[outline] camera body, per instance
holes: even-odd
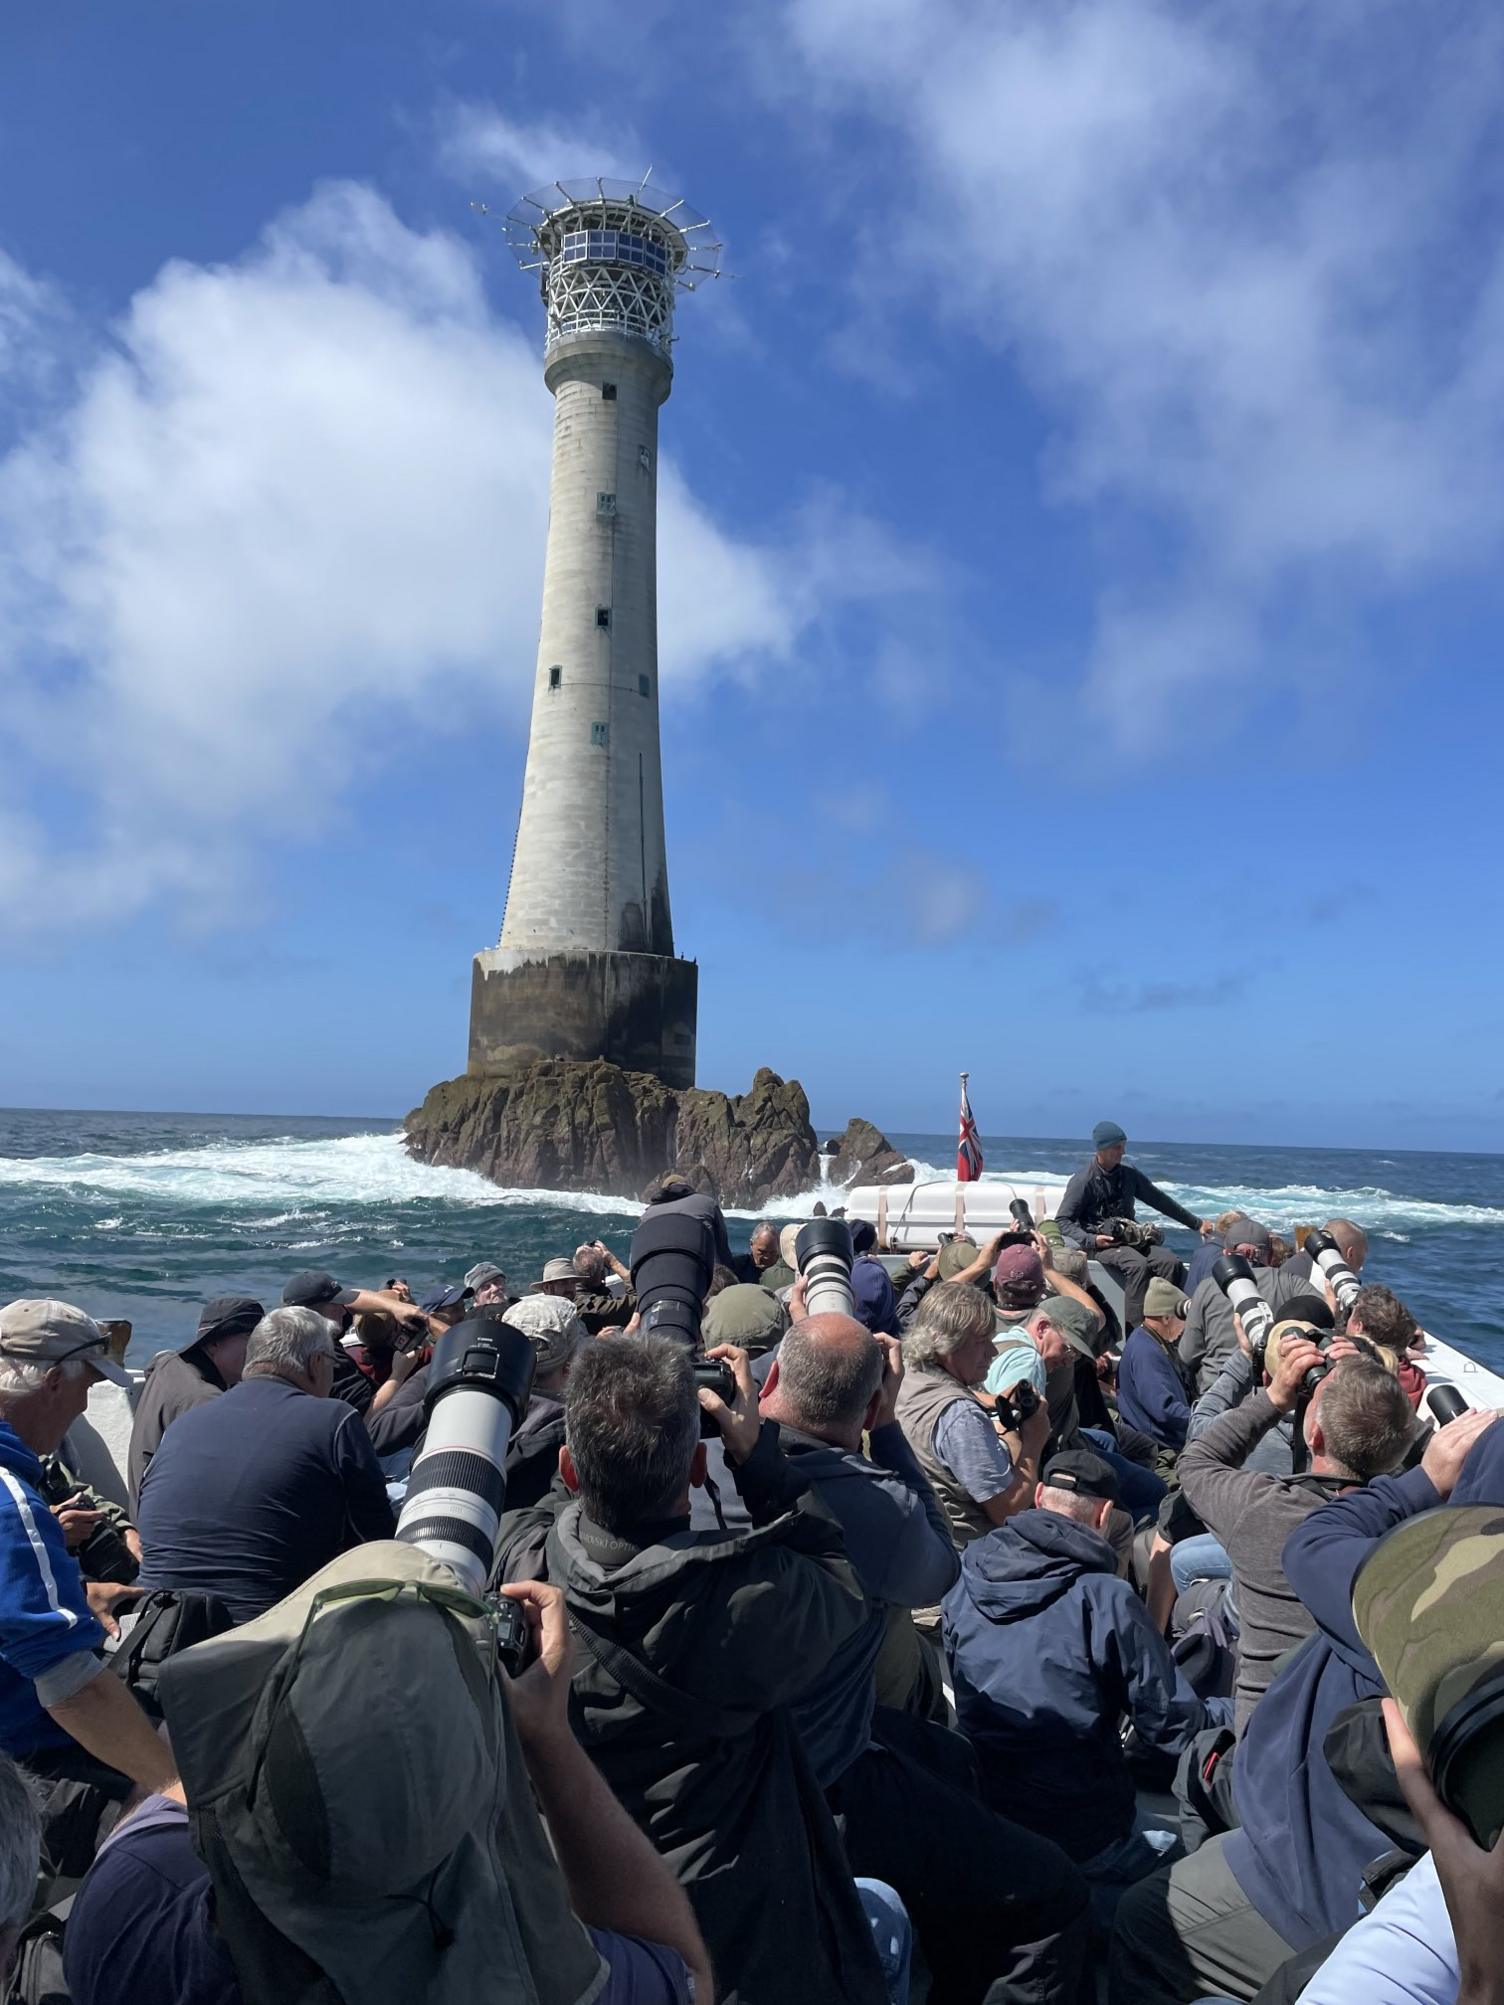
[[[1141,1249],[1161,1244],[1163,1239],[1162,1229],[1157,1225],[1126,1218],[1113,1218],[1105,1221],[1100,1229],[1110,1234],[1114,1245],[1120,1245],[1135,1249]]]
[[[1007,1432],[1020,1432],[1023,1426],[1039,1409],[1041,1403],[1040,1396],[1032,1385],[1025,1381],[996,1396],[995,1414]]]

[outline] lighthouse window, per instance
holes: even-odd
[[[652,462],[649,448],[645,445],[640,445],[638,449],[638,460],[641,470],[651,471]]]
[[[562,665],[553,665],[549,667],[548,678],[548,685],[551,690],[556,690],[562,685]]]
[[[609,725],[604,722],[593,722],[591,726],[591,744],[604,747],[608,744],[609,732]]]
[[[638,684],[640,693],[644,698],[650,695],[650,680],[648,676],[644,674],[638,676]]]
[[[597,492],[597,510],[599,516],[613,516],[616,512],[616,494],[609,492]]]
[[[611,622],[611,612],[609,607],[598,606],[596,610],[596,624],[599,629],[609,629]]]
[[[603,401],[615,401],[617,397],[617,385],[613,382],[604,382],[601,387],[601,393]]]

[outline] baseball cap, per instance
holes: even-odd
[[[533,1349],[536,1371],[546,1373],[557,1369],[569,1360],[582,1343],[590,1339],[584,1321],[563,1298],[533,1295],[510,1306],[500,1320],[527,1335]]]
[[[491,1262],[483,1261],[474,1265],[465,1273],[463,1280],[466,1288],[476,1292],[490,1283],[498,1280],[505,1282],[507,1278],[505,1270]]]
[[[1095,1361],[1096,1353],[1093,1341],[1099,1326],[1091,1311],[1075,1300],[1064,1296],[1052,1296],[1039,1303],[1038,1309],[1080,1355]]]
[[[184,1351],[198,1344],[248,1333],[261,1321],[265,1313],[263,1306],[251,1297],[226,1296],[205,1301],[193,1337],[180,1347]]]
[[[79,1357],[110,1382],[129,1389],[131,1375],[109,1357],[107,1334],[83,1310],[54,1299],[22,1298],[0,1309],[0,1354],[21,1363],[52,1364]]]
[[[1116,1503],[1120,1496],[1118,1477],[1112,1468],[1103,1458],[1088,1450],[1066,1450],[1051,1458],[1042,1469],[1041,1480],[1045,1486]]]
[[[1184,1318],[1188,1315],[1189,1302],[1184,1293],[1165,1277],[1153,1276],[1146,1287],[1144,1312],[1146,1316],[1171,1316]]]
[[[318,1270],[303,1270],[293,1276],[283,1288],[282,1305],[319,1308],[352,1306],[360,1291],[353,1288],[343,1288],[332,1274]]]
[[[1278,1314],[1281,1321],[1288,1320],[1303,1322],[1321,1331],[1332,1331],[1335,1327],[1335,1319],[1331,1309],[1323,1297],[1315,1294],[1301,1294],[1289,1299],[1279,1306]]]
[[[1044,1287],[1044,1269],[1040,1256],[1031,1245],[1014,1245],[1001,1248],[992,1273],[995,1288],[1012,1291],[1030,1288],[1041,1291]]]
[[[1223,1236],[1224,1249],[1240,1246],[1250,1246],[1266,1252],[1271,1248],[1271,1233],[1267,1227],[1246,1217],[1229,1226]]]
[[[419,1306],[424,1313],[431,1314],[450,1308],[463,1301],[474,1291],[467,1285],[458,1284],[450,1286],[441,1285],[422,1299]]]
[[[577,1282],[579,1278],[571,1259],[557,1258],[546,1262],[541,1278],[530,1286],[535,1293],[549,1283],[566,1282]]]

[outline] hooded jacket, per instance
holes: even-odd
[[[162,1351],[150,1362],[135,1410],[128,1453],[128,1481],[132,1512],[138,1509],[142,1480],[169,1424],[182,1414],[221,1395],[227,1388],[204,1350],[192,1344],[181,1351]]]
[[[1442,1502],[1426,1474],[1418,1467],[1396,1477],[1380,1477],[1321,1506],[1289,1535],[1281,1555],[1285,1575],[1318,1627],[1274,1680],[1251,1715],[1238,1751],[1234,1795],[1241,1828],[1228,1834],[1223,1852],[1227,1865],[1259,1912],[1297,1950],[1348,1926],[1358,1917],[1361,1876],[1368,1865],[1390,1849],[1390,1839],[1353,1804],[1328,1765],[1323,1742],[1344,1709],[1385,1693],[1383,1677],[1354,1626],[1351,1608],[1352,1580],[1377,1539],[1403,1519]],[[1463,1502],[1461,1481],[1453,1496]]]
[[[1127,1712],[1147,1746],[1176,1758],[1207,1721],[1206,1709],[1185,1681],[1130,1585],[1117,1576],[1113,1548],[1092,1529],[1049,1511],[1031,1508],[962,1550],[960,1579],[943,1602],[945,1648],[951,1664],[959,1723],[978,1751],[984,1794],[998,1811],[1059,1843],[1076,1861],[1088,1861],[1132,1832],[1136,1790],[1120,1746],[1119,1718]]]
[[[519,1513],[504,1531],[503,1578],[539,1571],[566,1594],[577,1643],[571,1712],[577,1734],[615,1793],[685,1886],[717,1972],[719,1998],[758,2005],[883,2005],[884,1983],[836,1829],[793,1724],[790,1707],[867,1621],[867,1602],[844,1554],[840,1532],[815,1499],[732,1536],[695,1533],[684,1519],[640,1529],[639,1540],[620,1539],[588,1521],[578,1500],[562,1507],[547,1534],[540,1569],[532,1564],[541,1512]],[[785,1467],[770,1443],[757,1459]]]

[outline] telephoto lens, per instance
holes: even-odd
[[[1320,1229],[1306,1233],[1302,1250],[1313,1258],[1331,1289],[1339,1308],[1345,1311],[1350,1309],[1361,1287],[1358,1277],[1346,1262],[1331,1235]]]
[[[1356,1574],[1352,1595],[1353,1618],[1428,1765],[1437,1794],[1485,1850],[1492,1849],[1504,1827],[1504,1663],[1499,1656],[1499,1637],[1504,1634],[1504,1511],[1494,1506],[1448,1506],[1409,1518],[1380,1540]]]
[[[1425,1396],[1427,1408],[1439,1426],[1447,1424],[1471,1410],[1469,1403],[1456,1386],[1448,1383],[1438,1383],[1428,1386]]]
[[[796,1269],[805,1282],[806,1313],[811,1316],[829,1312],[852,1317],[855,1305],[851,1281],[853,1253],[849,1228],[843,1220],[819,1219],[806,1224],[795,1238]]]
[[[1269,1335],[1274,1325],[1274,1312],[1259,1290],[1252,1268],[1246,1258],[1237,1254],[1223,1254],[1212,1266],[1211,1275],[1239,1317],[1250,1354],[1256,1367],[1262,1368]]]
[[[483,1310],[445,1332],[435,1346],[424,1403],[426,1434],[413,1465],[395,1535],[400,1542],[418,1546],[451,1568],[476,1597],[484,1593],[494,1558],[500,1518],[505,1508],[505,1460],[511,1435],[527,1409],[534,1368],[534,1350],[526,1334]]]
[[[708,1219],[670,1209],[649,1208],[634,1233],[630,1249],[629,1266],[638,1303],[640,1333],[675,1339],[697,1353],[702,1347],[701,1325],[704,1299],[715,1266],[715,1240]]]
[[[1025,1200],[1015,1198],[1009,1202],[1009,1212],[1023,1232],[1032,1233],[1035,1228],[1035,1223],[1029,1206]]]

